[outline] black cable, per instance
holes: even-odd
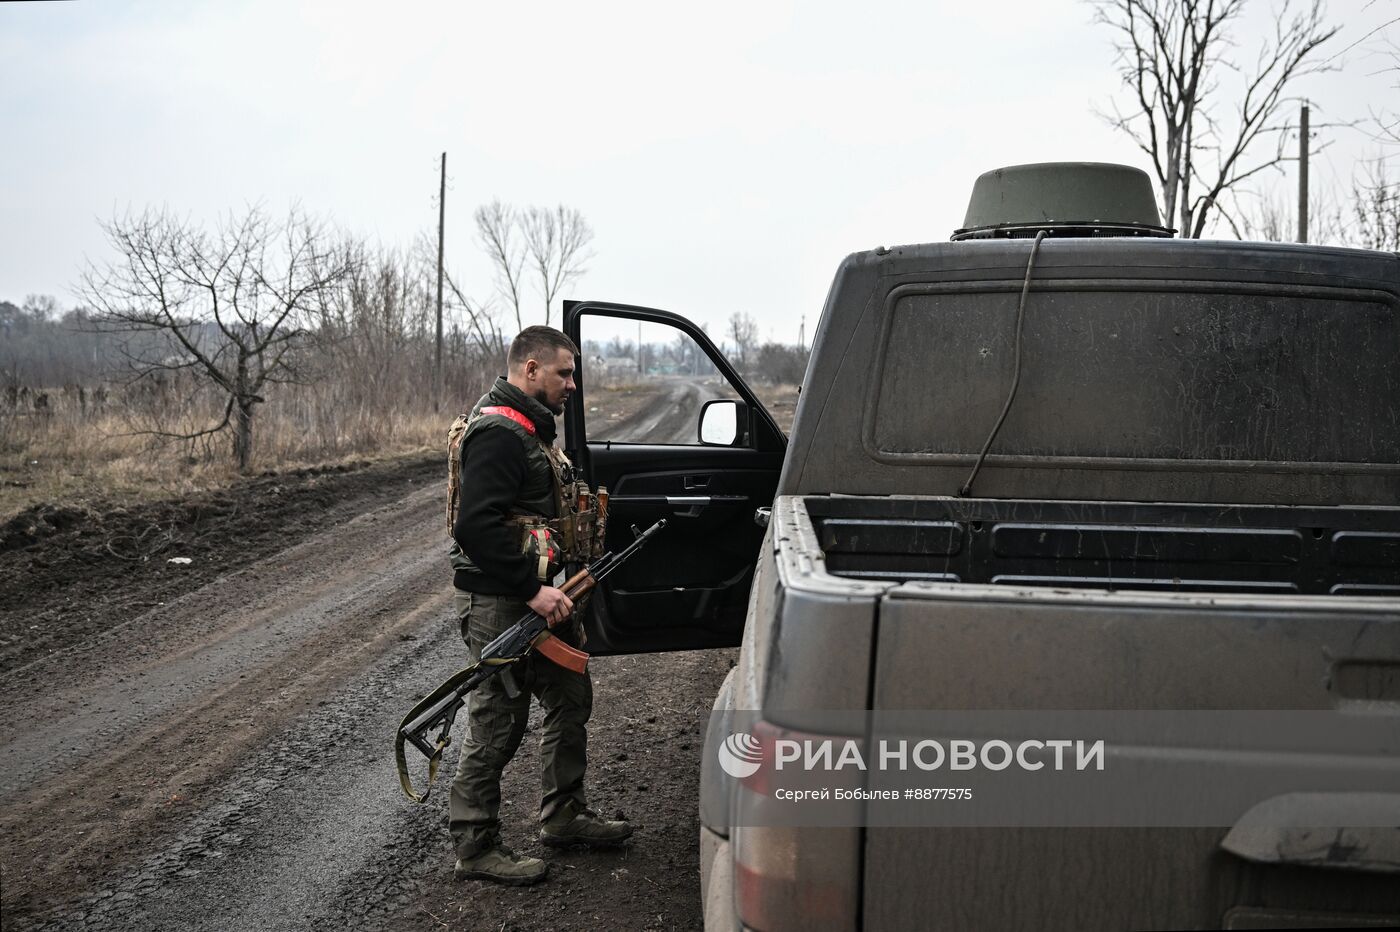
[[[1022,352],[1022,333],[1025,308],[1028,296],[1034,265],[1041,242],[1047,235],[1047,231],[1041,230],[1036,234],[1028,261],[1018,307],[1015,328],[1013,378],[1006,402],[984,445],[968,478],[959,491],[959,496],[966,497],[970,495],[973,483],[979,472],[994,440],[1002,426],[1016,395],[1020,379]]]

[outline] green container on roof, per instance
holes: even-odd
[[[987,238],[1032,237],[1041,229],[1053,236],[1171,236],[1175,231],[1162,225],[1151,180],[1145,172],[1130,166],[1108,163],[1082,162],[1052,162],[1009,166],[984,173],[975,181],[963,227],[954,233],[952,240]]]

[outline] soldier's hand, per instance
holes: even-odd
[[[556,625],[567,619],[573,611],[573,601],[559,589],[551,586],[542,586],[534,597],[527,602],[528,607],[545,619],[551,625]]]

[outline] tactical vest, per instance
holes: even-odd
[[[574,480],[574,468],[564,453],[540,438],[531,418],[511,407],[490,404],[489,393],[468,413],[457,416],[448,432],[448,496],[446,514],[450,536],[460,502],[461,447],[474,432],[495,427],[511,430],[521,439],[526,455],[526,477],[508,518],[520,530],[519,551],[534,559],[538,581],[550,583],[565,566],[589,562],[602,554],[604,528],[599,525],[595,499],[584,482]],[[481,573],[454,539],[449,552],[454,570]]]

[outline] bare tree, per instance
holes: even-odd
[[[324,344],[346,371],[353,373],[343,404],[385,401],[402,395],[396,390],[405,377],[426,372],[426,361],[412,358],[431,337],[433,327],[431,297],[418,273],[422,264],[393,251],[371,251],[364,243],[351,244],[352,258],[342,287],[335,289],[330,298],[331,313],[323,330]]]
[[[1126,113],[1115,104],[1105,120],[1126,132],[1151,159],[1161,191],[1166,223],[1177,223],[1180,236],[1200,238],[1214,210],[1222,210],[1221,199],[1247,180],[1292,158],[1285,149],[1288,127],[1282,111],[1292,85],[1302,77],[1328,68],[1316,53],[1338,30],[1326,24],[1323,0],[1303,0],[1303,9],[1294,11],[1292,0],[1284,0],[1274,9],[1272,34],[1261,39],[1253,64],[1243,68],[1231,57],[1236,45],[1231,33],[1248,0],[1092,0],[1096,21],[1112,29],[1121,78],[1131,97]],[[1227,104],[1221,80],[1234,75],[1240,84]]]
[[[497,322],[489,302],[478,302],[467,296],[452,275],[445,271],[444,280],[454,299],[450,306],[454,313],[460,311],[464,318],[462,328],[466,341],[467,354],[472,360],[486,364],[499,371],[504,365],[508,343]]]
[[[137,375],[187,373],[215,389],[224,402],[222,419],[210,426],[168,436],[193,439],[233,428],[232,456],[241,472],[248,471],[252,460],[254,411],[264,400],[266,386],[297,380],[298,350],[309,335],[312,318],[324,309],[330,290],[346,277],[351,262],[345,249],[331,244],[322,228],[294,208],[283,221],[274,221],[256,206],[240,216],[229,214],[211,233],[163,210],[122,215],[102,226],[119,258],[100,267],[89,263],[82,276],[81,292],[94,310],[93,320],[105,330],[159,336],[128,357]]]
[[[1355,229],[1354,243],[1377,249],[1400,250],[1400,182],[1389,180],[1388,165],[1400,152],[1400,109],[1374,111],[1366,131],[1378,145],[1378,151],[1374,158],[1365,162],[1353,180],[1352,211]],[[1400,45],[1387,37],[1380,52],[1389,62],[1381,71],[1391,81],[1391,90],[1400,92]],[[1392,18],[1385,26],[1392,26],[1397,20]],[[1393,102],[1397,95],[1391,94],[1387,98]]]
[[[71,383],[93,385],[107,375],[108,359],[99,334],[95,333],[85,308],[77,307],[61,312],[55,298],[45,295],[28,295],[21,306],[0,300],[0,381],[49,387]]]
[[[1297,227],[1298,215],[1296,200],[1291,194],[1281,195],[1275,192],[1257,194],[1236,192],[1235,202],[1226,218],[1233,232],[1241,239],[1274,242],[1299,242]],[[1353,233],[1341,197],[1335,189],[1314,187],[1309,196],[1307,243],[1343,245],[1352,241]]]
[[[515,235],[519,214],[514,208],[497,200],[476,209],[475,218],[480,242],[495,270],[497,291],[513,311],[518,331],[524,327],[521,311],[525,249]]]
[[[58,302],[53,296],[47,295],[31,294],[26,297],[21,309],[39,321],[47,321],[56,320],[61,314]]]
[[[544,303],[544,323],[549,326],[553,301],[562,289],[580,277],[585,270],[583,264],[589,257],[587,247],[593,236],[592,230],[579,210],[561,205],[551,208],[530,207],[520,215],[520,223],[531,268],[537,279],[536,284]]]
[[[758,337],[758,327],[756,322],[749,314],[742,312],[736,312],[729,318],[729,336],[734,342],[738,366],[742,369],[747,365],[751,354],[751,350],[756,348]]]
[[[1354,244],[1377,250],[1400,251],[1400,184],[1388,180],[1384,159],[1378,159],[1369,165],[1363,176],[1354,181],[1352,205],[1354,234],[1350,239]]]
[[[477,209],[475,216],[479,240],[494,268],[496,291],[514,313],[517,331],[525,327],[522,311],[527,268],[544,303],[544,324],[550,324],[553,303],[561,291],[584,273],[584,263],[591,257],[587,248],[594,234],[580,211],[561,205],[554,208],[531,207],[521,210],[496,200]],[[460,302],[469,310],[474,306],[454,287]]]
[[[757,357],[762,379],[771,384],[784,384],[799,385],[802,381],[810,355],[810,350],[796,345],[788,345],[769,342],[758,348]]]

